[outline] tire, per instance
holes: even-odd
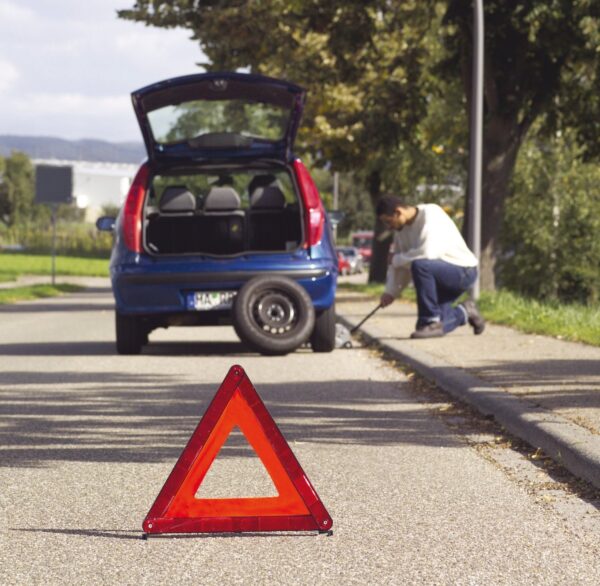
[[[123,315],[117,312],[116,315],[116,348],[118,353],[124,355],[132,355],[139,354],[143,345],[144,337],[139,319],[133,316]]]
[[[336,320],[335,303],[329,308],[317,313],[314,328],[310,338],[311,345],[314,352],[331,352],[335,347],[335,338],[336,330],[335,326]]]
[[[235,297],[233,308],[233,323],[236,332],[243,342],[262,353],[272,355],[282,355],[293,351],[307,341],[313,329],[315,321],[315,314],[311,299],[304,288],[290,278],[264,275],[248,280]]]

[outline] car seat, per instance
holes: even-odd
[[[211,188],[204,201],[202,213],[198,218],[200,226],[197,236],[200,244],[200,250],[215,254],[232,254],[243,252],[246,235],[245,230],[245,214],[241,207],[241,200],[236,191],[231,186],[216,186]]]
[[[194,247],[194,215],[196,207],[196,201],[194,195],[184,186],[167,186],[164,190],[158,204],[158,212],[148,216],[148,227],[146,233],[147,246],[152,252],[168,254],[187,252]]]

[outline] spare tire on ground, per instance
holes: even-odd
[[[315,322],[315,312],[309,295],[301,285],[286,277],[263,275],[254,278],[245,283],[235,297],[233,308],[233,322],[236,333],[244,343],[264,354],[285,354],[293,351],[307,341],[313,330]]]

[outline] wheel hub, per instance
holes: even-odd
[[[273,292],[271,291],[262,296],[255,305],[253,313],[258,324],[264,331],[276,335],[284,334],[290,331],[294,325],[297,315],[297,311],[293,302],[290,298],[279,292]]]

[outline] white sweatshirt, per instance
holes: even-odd
[[[406,287],[411,280],[410,265],[413,260],[421,259],[442,260],[451,264],[464,267],[473,267],[478,265],[477,259],[468,248],[458,229],[450,217],[436,204],[421,204],[417,206],[418,213],[412,224],[407,224],[400,230],[395,231],[394,240],[394,254],[388,268],[385,292],[394,296],[398,295],[399,291]]]

